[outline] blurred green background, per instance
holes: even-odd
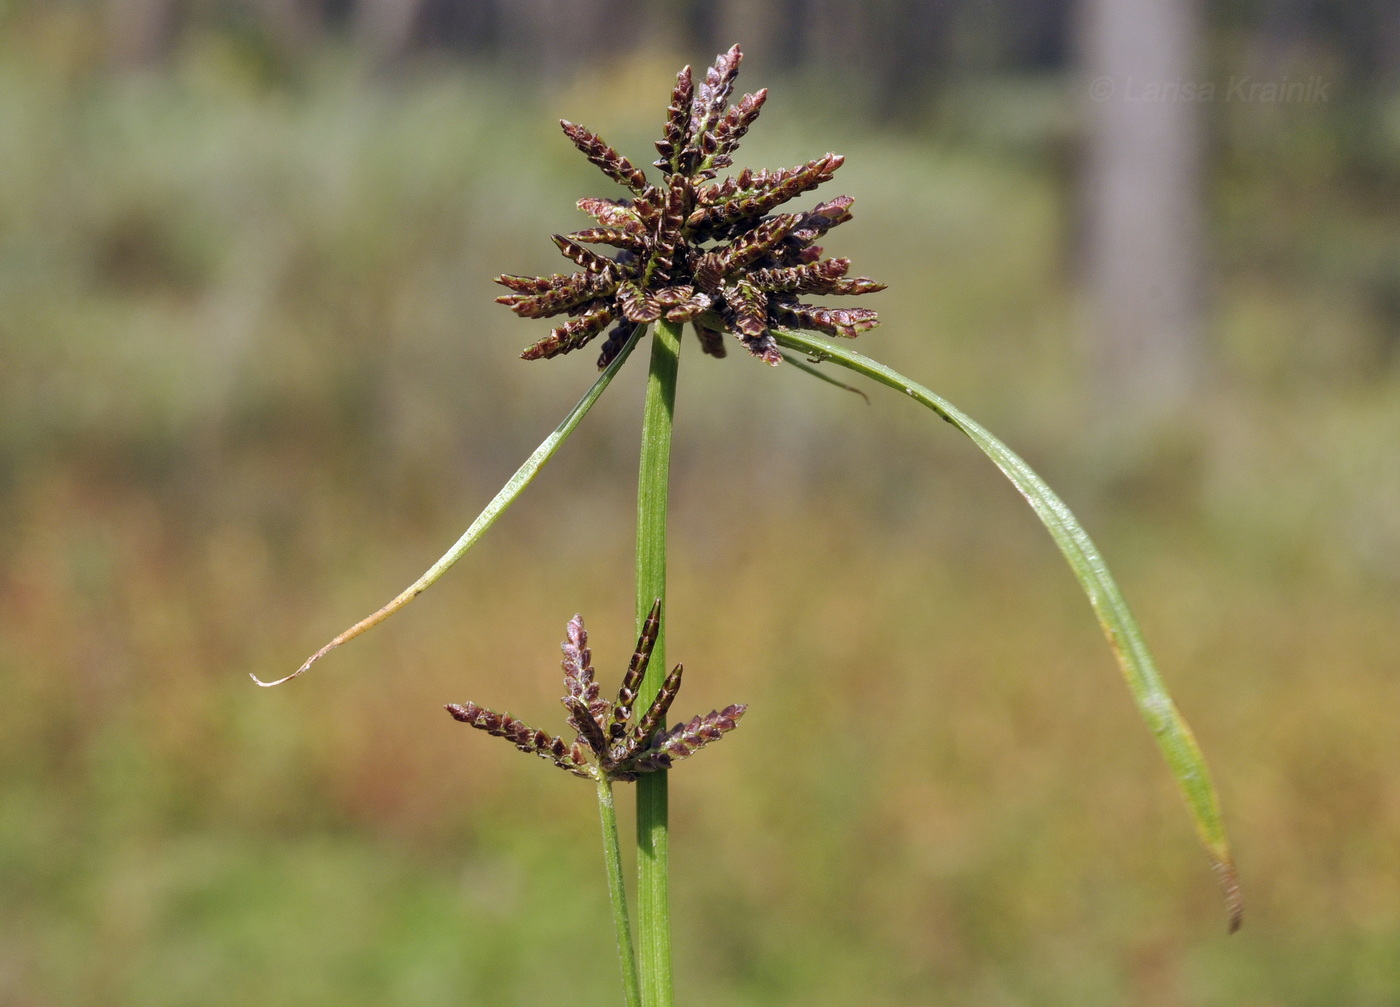
[[[141,4],[8,3],[0,15],[0,1005],[377,1005],[615,1003],[615,967],[590,788],[452,723],[440,704],[468,699],[558,728],[557,643],[571,614],[584,612],[606,683],[631,653],[631,549],[642,366],[635,360],[537,482],[470,556],[416,605],[285,688],[255,689],[399,590],[444,549],[592,380],[591,353],[526,365],[515,354],[547,329],[493,305],[492,275],[563,268],[546,235],[584,225],[572,202],[609,186],[556,131],[559,116],[586,123],[644,162],[676,69],[734,41],[690,7],[636,4],[637,38],[589,51],[532,48],[494,26],[419,24],[391,52],[332,3],[312,34],[278,33],[277,5],[188,4],[153,39],[122,34],[120,18]],[[1026,507],[968,442],[899,398],[872,388],[870,404],[785,367],[684,353],[675,457],[669,654],[690,670],[678,712],[749,702],[744,729],[672,778],[677,964],[682,1004],[1389,1005],[1400,1003],[1400,672],[1394,633],[1400,596],[1400,76],[1358,58],[1333,6],[1293,7],[1292,67],[1337,83],[1328,103],[1208,107],[1206,364],[1192,399],[1169,420],[1126,438],[1101,400],[1076,272],[1075,162],[1082,121],[1070,57],[994,45],[1012,13],[973,32],[978,6],[959,3],[947,46],[914,83],[776,44],[752,49],[739,85],[773,92],[739,163],[788,166],[833,149],[849,158],[830,192],[856,196],[856,216],[827,246],[891,288],[870,301],[885,321],[860,347],[947,395],[1022,452],[1077,510],[1109,559],[1215,769],[1246,888],[1247,925],[1231,939],[1204,856],[1075,582]],[[1224,7],[1207,22],[1207,71],[1223,80],[1253,57],[1272,8]]]

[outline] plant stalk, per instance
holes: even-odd
[[[614,800],[611,781],[600,778],[597,782],[598,797],[608,884],[615,927],[626,1007],[640,1007],[641,1003],[636,957],[633,941],[622,867],[619,838]]]
[[[663,599],[663,616],[651,657],[651,667],[663,671],[647,675],[639,688],[638,709],[647,709],[659,691],[665,668],[666,594],[666,542],[669,471],[680,340],[680,325],[661,319],[655,327],[645,399],[638,487],[637,574],[636,618],[638,634],[655,600]],[[639,972],[644,1007],[672,1007],[674,1000],[672,975],[668,867],[668,796],[666,771],[644,774],[637,782],[638,904]]]

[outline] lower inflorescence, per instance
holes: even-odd
[[[659,628],[660,600],[652,607],[615,701],[602,700],[593,669],[582,617],[577,615],[568,623],[567,637],[562,646],[566,694],[561,701],[568,712],[567,722],[576,734],[572,743],[530,727],[508,713],[497,713],[472,703],[446,705],[453,718],[492,735],[505,738],[522,751],[540,756],[576,776],[614,781],[633,781],[641,774],[666,769],[733,730],[748,707],[735,704],[665,730],[659,730],[680,687],[683,668],[678,664],[667,676],[655,700],[640,718],[633,718],[633,705],[647,670]]]

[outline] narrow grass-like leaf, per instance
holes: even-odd
[[[639,324],[618,354],[564,419],[517,470],[453,546],[413,583],[383,607],[341,633],[313,654],[293,673],[275,681],[265,681],[252,676],[257,685],[268,687],[278,685],[300,676],[328,653],[383,621],[401,609],[432,585],[472,547],[519,495],[574,430],[596,402],[626,360],[645,328]]]
[[[773,330],[780,345],[819,361],[829,360],[911,396],[966,434],[1002,471],[1027,500],[1060,549],[1088,597],[1122,671],[1134,701],[1169,765],[1224,891],[1231,933],[1240,926],[1242,908],[1240,889],[1215,790],[1203,756],[1190,729],[1167,692],[1134,617],[1094,543],[1065,504],[1024,461],[980,425],[927,388],[851,349],[794,331]]]

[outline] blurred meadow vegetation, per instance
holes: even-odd
[[[18,1006],[612,1003],[615,968],[590,789],[461,729],[440,705],[469,699],[558,728],[557,644],[573,612],[587,616],[600,671],[611,681],[630,652],[634,474],[643,367],[634,363],[522,500],[448,578],[410,609],[283,689],[254,689],[404,586],[441,552],[592,380],[591,354],[526,365],[515,354],[544,329],[491,304],[494,274],[560,268],[546,235],[582,224],[572,202],[607,186],[557,132],[560,115],[583,122],[646,161],[675,67],[707,54],[645,51],[547,90],[515,87],[487,69],[428,60],[385,80],[331,49],[289,75],[235,34],[195,37],[162,72],[103,72],[87,18],[34,12],[0,38],[0,1000]],[[1075,507],[1109,558],[1215,768],[1247,892],[1246,928],[1230,940],[1204,857],[1075,583],[1028,509],[967,441],[877,388],[868,403],[789,368],[684,353],[677,429],[670,654],[689,669],[681,710],[749,702],[747,728],[671,783],[681,1000],[730,1004],[1387,1005],[1400,1002],[1400,679],[1394,628],[1400,596],[1400,199],[1400,130],[1368,138],[1361,164],[1333,109],[1233,109],[1219,121],[1212,189],[1212,378],[1195,411],[1170,433],[1123,451],[1087,397],[1082,322],[1067,263],[1073,239],[1064,149],[1073,106],[1062,81],[967,87],[923,130],[864,127],[811,81],[752,71],[740,82],[773,90],[741,163],[787,166],[832,148],[849,157],[835,188],[858,201],[833,250],[891,286],[862,348],[948,395],[1024,454]]]

